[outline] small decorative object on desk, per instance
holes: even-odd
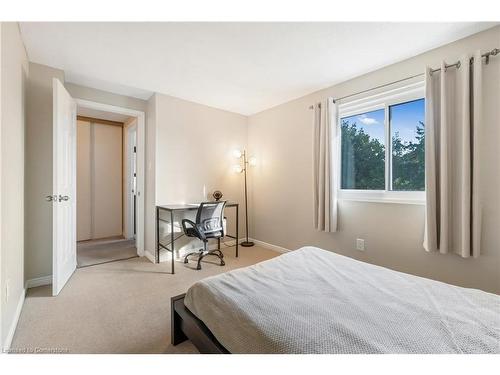
[[[218,190],[217,190],[213,192],[213,198],[217,201],[219,201],[223,196],[222,192]]]

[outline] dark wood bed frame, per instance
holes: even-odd
[[[217,340],[211,332],[202,321],[195,316],[184,304],[185,293],[171,298],[171,342],[174,346],[183,342],[189,339],[202,354],[230,354]]]

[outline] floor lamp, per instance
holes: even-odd
[[[253,157],[247,158],[246,150],[241,151],[236,149],[234,152],[234,156],[240,160],[240,164],[234,166],[234,171],[237,173],[244,173],[244,187],[245,209],[245,217],[246,237],[246,241],[243,241],[240,245],[244,247],[250,247],[254,246],[254,242],[249,241],[248,234],[248,208],[247,185],[247,169],[248,165],[254,166],[256,163],[256,159]],[[243,167],[241,164],[242,161]]]

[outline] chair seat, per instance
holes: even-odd
[[[185,235],[189,237],[198,237],[197,233],[195,229],[191,227],[187,227],[185,231]],[[212,233],[206,233],[206,237],[209,238],[218,238],[222,237],[222,233],[220,232],[216,232]]]
[[[208,238],[220,238],[222,237],[222,233],[219,231],[217,232],[211,233],[207,233],[206,236]]]

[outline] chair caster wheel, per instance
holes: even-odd
[[[225,263],[222,259],[220,263],[221,266],[225,266]]]
[[[199,264],[196,268],[196,270],[201,270],[201,266]]]
[[[184,259],[184,264],[188,264],[188,259]]]

